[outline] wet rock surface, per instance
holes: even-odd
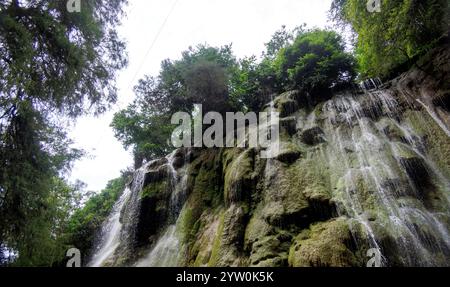
[[[296,267],[351,266],[367,266],[367,250],[374,249],[381,251],[384,266],[450,266],[450,205],[450,137],[445,129],[448,123],[449,49],[439,49],[431,52],[432,61],[423,64],[424,70],[433,69],[436,79],[415,68],[374,91],[343,91],[311,108],[297,91],[285,93],[274,99],[274,106],[281,114],[281,126],[284,132],[281,138],[280,152],[272,159],[261,158],[258,149],[180,149],[171,156],[152,162],[146,167],[143,185],[136,205],[121,212],[133,214],[137,218],[134,239],[138,244],[136,256],[144,256],[159,244],[166,226],[177,226],[173,236],[180,242],[178,249],[166,256],[173,256],[174,252],[181,254],[175,266],[292,266]],[[113,260],[117,266],[132,260]],[[174,212],[174,200],[181,208]]]

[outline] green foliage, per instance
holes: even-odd
[[[205,45],[199,45],[195,48],[190,47],[187,51],[182,52],[182,59],[174,61],[168,60],[163,61],[161,71],[159,77],[160,88],[164,91],[166,96],[163,100],[165,100],[168,111],[171,113],[182,111],[192,113],[194,104],[204,104],[210,107],[211,110],[219,111],[222,107],[224,101],[227,101],[228,95],[226,88],[230,75],[236,69],[237,64],[230,45],[223,46],[218,48]],[[204,83],[196,83],[199,79],[201,76]],[[214,101],[218,103],[213,105]]]
[[[96,234],[100,231],[103,223],[107,218],[111,212],[114,205],[121,195],[125,187],[127,178],[128,176],[124,174],[120,177],[109,182],[104,190],[90,197],[82,208],[75,211],[68,221],[64,231],[65,237],[64,242],[71,247],[74,247],[79,249],[83,255],[90,254],[94,244]]]
[[[125,109],[116,114],[111,125],[115,132],[116,137],[123,143],[126,148],[132,147],[135,159],[135,166],[139,167],[143,161],[166,155],[170,149],[169,142],[173,128],[170,124],[170,118],[173,113],[182,111],[192,113],[194,104],[202,104],[204,112],[212,111],[225,112],[231,110],[232,102],[229,98],[228,89],[230,75],[238,67],[230,46],[216,48],[205,45],[200,45],[195,48],[190,47],[187,51],[183,51],[181,60],[174,61],[167,59],[162,62],[160,74],[156,77],[144,76],[135,88],[136,100]]]
[[[239,61],[239,67],[233,75],[230,88],[232,97],[240,109],[258,111],[270,100],[272,95],[292,89],[299,89],[309,94],[317,94],[327,92],[332,88],[350,82],[354,77],[353,64],[353,57],[345,51],[344,41],[336,32],[316,29],[312,30],[306,29],[304,24],[290,31],[284,26],[274,33],[271,40],[266,45],[266,49],[260,61],[255,57],[245,58]]]
[[[259,60],[256,56],[246,57],[238,61],[239,66],[232,74],[230,85],[230,95],[235,107],[241,110],[260,111],[264,105],[268,103],[271,99],[271,94],[283,92],[282,83],[276,78],[276,68],[274,65],[274,61],[280,50],[284,48],[291,43],[295,36],[304,30],[304,25],[296,27],[293,31],[287,30],[285,26],[275,32],[269,42],[265,43],[266,49]]]
[[[294,42],[281,49],[276,58],[274,63],[278,77],[285,89],[285,90],[295,88],[311,94],[317,94],[339,85],[346,83],[352,80],[354,76],[353,67],[353,59],[351,55],[345,51],[344,43],[340,35],[333,31],[315,29],[308,31],[302,32],[295,38]]]
[[[155,115],[147,109],[148,105],[144,104],[139,97],[129,106],[126,109],[116,113],[111,124],[114,130],[116,138],[120,140],[126,148],[133,147],[133,152],[135,159],[135,168],[140,167],[144,159],[150,159],[163,156],[170,152],[170,148],[168,141],[171,132],[170,119],[167,115]]]
[[[112,82],[115,77],[115,71],[125,65],[124,43],[119,40],[114,26],[118,23],[125,0],[103,1],[84,1],[81,13],[68,13],[65,1],[47,1],[41,0],[29,2],[1,0],[0,5],[0,41],[2,45],[0,49],[0,68],[3,72],[0,76],[0,96],[2,107],[11,106],[20,101],[33,98],[33,104],[43,110],[50,112],[58,111],[73,116],[81,114],[89,107],[95,107],[97,112],[103,112],[108,104],[117,100],[116,90]]]
[[[135,166],[139,167],[144,160],[149,160],[167,154],[170,148],[168,142],[173,128],[169,123],[171,114],[182,111],[192,113],[194,104],[202,104],[204,114],[210,111],[222,113],[233,111],[260,111],[274,93],[280,93],[288,89],[298,88],[311,93],[326,90],[349,81],[353,78],[353,57],[344,51],[344,45],[340,36],[334,32],[318,30],[307,30],[303,24],[290,32],[284,27],[274,33],[271,40],[266,45],[266,50],[260,59],[254,56],[236,60],[230,45],[217,48],[204,45],[200,45],[183,52],[180,60],[163,60],[158,77],[145,76],[135,88],[136,100],[124,110],[116,114],[112,123],[116,136],[127,148],[132,147],[135,158]]]
[[[410,66],[414,58],[430,49],[449,28],[449,6],[447,0],[430,0],[420,1],[406,0],[402,1],[386,0],[381,1],[381,12],[371,13],[367,11],[366,1],[352,0],[334,0],[331,9],[331,15],[339,25],[344,27],[350,25],[357,35],[356,52],[361,78],[381,76],[386,77],[395,69],[406,62]]]
[[[24,232],[19,235],[21,237],[16,237],[14,242],[8,242],[8,247],[13,249],[19,256],[12,261],[12,266],[51,266],[63,259],[68,248],[64,240],[65,236],[65,229],[71,215],[80,205],[81,199],[81,189],[84,188],[83,184],[69,185],[62,179],[58,178],[51,178],[49,182],[49,187],[48,196],[43,200],[39,200],[33,208],[33,212],[28,211],[26,223],[23,227]]]
[[[64,131],[68,121],[90,111],[101,113],[116,100],[115,73],[127,63],[124,44],[119,40],[115,28],[119,21],[126,0],[100,1],[84,1],[80,13],[68,13],[65,1],[36,1],[0,0],[0,97],[0,245],[18,252],[17,265],[45,266],[51,264],[53,255],[60,250],[55,246],[62,220],[68,214],[67,206],[72,201],[67,190],[72,188],[61,183],[55,183],[55,179],[61,178],[70,168],[73,161],[82,155],[82,151],[70,149],[71,142]]]
[[[279,89],[278,83],[275,75],[275,71],[272,65],[272,60],[268,59],[263,59],[260,63],[255,56],[240,59],[239,64],[239,69],[236,69],[232,76],[230,87],[230,96],[235,106],[240,110],[260,111],[265,104],[270,101],[270,96]]]

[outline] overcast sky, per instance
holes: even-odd
[[[80,180],[88,184],[88,190],[97,191],[103,189],[108,181],[119,176],[121,170],[132,165],[132,157],[115,138],[109,125],[115,112],[125,107],[134,97],[132,90],[138,79],[146,74],[157,75],[160,68],[160,61],[169,58],[174,59],[179,58],[182,51],[199,43],[207,43],[214,47],[232,43],[235,55],[240,58],[246,56],[255,55],[259,56],[264,49],[264,44],[270,39],[271,35],[283,25],[290,29],[307,22],[308,27],[327,27],[327,12],[331,4],[331,0],[129,0],[127,15],[118,31],[126,41],[129,58],[129,66],[121,71],[117,83],[119,90],[119,101],[113,110],[99,117],[87,117],[79,119],[72,129],[70,135],[73,139],[76,147],[81,148],[89,153],[89,157],[79,160],[75,165],[70,178],[73,181]]]

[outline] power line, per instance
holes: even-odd
[[[167,22],[175,8],[179,0],[175,0],[169,12],[161,26],[158,31],[156,35],[148,49],[145,55],[133,77],[128,88],[129,89],[136,78],[138,74],[142,68],[148,56],[159,38],[159,37]]]
[[[146,53],[143,58],[131,81],[129,85],[126,90],[129,90],[143,66],[147,58],[154,47],[167,23],[175,8],[179,1],[180,0],[175,0],[168,13],[154,38],[146,52]],[[104,138],[105,134],[103,133],[100,138],[97,142],[96,146],[98,147],[100,145]],[[120,108],[120,101],[117,101],[117,102],[114,107],[111,111],[115,112],[117,108]],[[131,9],[134,10],[135,6]]]

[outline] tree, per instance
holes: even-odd
[[[168,142],[172,130],[169,124],[171,118],[167,115],[153,115],[145,109],[139,109],[136,102],[125,109],[115,114],[111,126],[115,133],[116,138],[121,141],[126,149],[132,147],[133,151],[135,166],[136,169],[142,165],[144,160],[148,160],[164,156],[170,152],[170,146]]]
[[[274,93],[281,92],[281,87],[276,77],[275,68],[273,65],[273,59],[265,57],[260,61],[254,56],[244,58],[239,61],[239,68],[235,70],[232,76],[230,86],[230,96],[234,106],[243,111],[253,111],[257,112],[261,110],[264,105],[270,102],[271,97]]]
[[[229,87],[231,75],[237,68],[237,62],[232,52],[231,46],[225,46],[217,48],[206,45],[199,45],[195,48],[191,47],[182,53],[181,59],[173,61],[169,59],[165,60],[161,63],[161,71],[157,77],[146,76],[140,80],[135,88],[136,99],[125,109],[115,114],[112,124],[116,136],[126,148],[132,147],[135,159],[135,167],[139,167],[145,160],[149,160],[166,155],[171,150],[169,142],[173,128],[170,124],[171,114],[182,111],[189,113],[193,112],[194,104],[202,104],[205,114],[209,111],[226,112],[236,109],[232,100],[229,96]]]
[[[0,0],[0,95],[0,243],[18,254],[17,263],[24,265],[50,265],[49,257],[43,252],[54,249],[56,220],[59,220],[53,205],[55,201],[55,178],[61,179],[70,168],[72,162],[82,155],[80,151],[71,149],[64,128],[68,121],[88,112],[100,113],[106,110],[117,98],[114,82],[116,71],[126,64],[125,44],[118,38],[116,29],[126,0],[100,1],[82,1],[81,13],[68,13],[65,1],[34,1]]]
[[[284,91],[284,83],[276,77],[276,73],[275,60],[280,51],[290,45],[297,36],[305,31],[305,24],[296,27],[292,30],[288,30],[283,26],[273,34],[270,40],[265,44],[266,50],[262,54],[260,59],[254,56],[244,58],[238,61],[239,67],[233,71],[230,86],[230,95],[237,108],[244,111],[260,111],[264,105],[271,101],[271,96]]]
[[[367,9],[365,1],[351,0],[334,0],[330,11],[331,16],[340,27],[350,26],[356,34],[356,55],[358,62],[358,70],[361,74],[361,78],[374,77],[385,77],[398,67],[406,63],[408,69],[417,57],[433,47],[442,35],[448,32],[449,26],[449,6],[447,0],[431,0],[419,1],[415,0],[401,1],[385,0],[381,2],[381,11],[377,13],[370,13]]]
[[[166,60],[162,62],[162,69],[158,78],[161,89],[167,97],[163,100],[168,103],[168,109],[170,113],[181,111],[192,112],[194,104],[198,104],[208,101],[212,103],[216,101],[220,102],[214,108],[222,108],[221,104],[228,95],[225,95],[223,89],[224,84],[228,85],[230,77],[233,72],[237,67],[237,61],[233,54],[231,45],[226,45],[222,47],[211,47],[207,45],[199,45],[195,48],[189,47],[190,48],[182,53],[182,58],[176,61]],[[206,77],[208,83],[204,83],[201,89],[198,83],[194,83],[192,78],[201,74]],[[217,81],[213,81],[209,74],[217,76]],[[204,95],[196,95],[195,92],[202,92]],[[207,95],[203,92],[213,92]],[[218,89],[222,91],[213,91],[213,89]]]
[[[333,31],[316,29],[300,33],[295,39],[293,43],[288,45],[280,50],[274,63],[278,77],[285,89],[298,89],[313,97],[327,96],[331,88],[350,82],[354,76],[353,67],[354,63],[353,58],[350,54],[346,52],[344,42],[339,34]]]

